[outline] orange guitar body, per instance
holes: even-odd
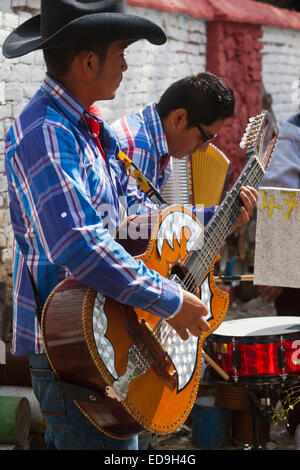
[[[200,375],[202,344],[206,337],[219,326],[227,311],[228,305],[228,294],[218,289],[214,282],[212,271],[216,258],[203,278],[208,282],[210,294],[210,315],[207,319],[211,330],[190,344],[196,351],[183,351],[174,352],[174,359],[161,338],[156,339],[156,331],[159,318],[145,311],[126,307],[109,298],[104,297],[72,278],[67,279],[58,285],[50,295],[44,309],[42,324],[43,338],[47,355],[54,371],[59,378],[69,383],[75,383],[96,391],[104,397],[104,403],[97,403],[74,400],[80,409],[94,425],[107,434],[117,438],[125,438],[144,431],[161,434],[171,433],[184,423],[192,409],[197,393]],[[198,227],[199,233],[204,229],[193,214],[181,206],[171,206],[152,215],[150,236],[134,242],[127,237],[119,240],[135,258],[143,261],[149,269],[152,269],[169,279],[174,271],[183,265],[188,255],[187,246],[192,233]],[[128,371],[130,367],[129,351],[132,346],[136,346],[139,352],[147,351],[146,358],[152,358],[144,372],[131,375]],[[119,235],[137,221],[141,221],[138,229],[142,230],[149,225],[148,215],[128,218],[120,227]],[[168,232],[162,242],[161,226],[176,215],[177,235]],[[178,361],[181,355],[186,361],[184,366],[192,362],[191,369],[180,377],[180,369]],[[105,331],[96,332],[104,316],[105,318]],[[124,396],[113,386],[120,383]],[[184,215],[178,238],[178,221]],[[108,345],[104,353],[100,352],[103,344]],[[184,349],[186,343],[181,340],[179,347]],[[154,339],[148,341],[148,331]],[[151,351],[155,349],[159,350],[157,355]],[[141,346],[138,336],[145,345]],[[200,296],[201,289],[195,289]],[[122,381],[125,380],[125,393]],[[165,322],[168,327],[175,333],[173,329]],[[189,353],[193,359],[187,358]],[[130,326],[132,317],[134,323]]]

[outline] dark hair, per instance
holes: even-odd
[[[188,117],[188,127],[193,127],[199,124],[210,125],[219,119],[225,119],[233,116],[234,110],[234,96],[233,91],[224,84],[218,77],[211,73],[204,72],[196,75],[189,76],[175,82],[164,92],[157,104],[157,109],[162,120],[165,119],[171,111],[181,108],[186,109]]]
[[[107,52],[110,43],[102,43],[100,44],[86,45],[63,47],[59,48],[47,49],[43,50],[44,59],[46,64],[47,72],[53,76],[64,77],[68,72],[74,59],[81,51],[85,49],[94,51],[98,56],[101,62],[104,62]]]

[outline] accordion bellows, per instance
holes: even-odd
[[[198,151],[191,155],[191,179],[193,199],[193,204],[202,204],[206,207],[219,204],[220,203],[230,165],[230,161],[229,160],[222,151],[212,144],[209,144],[205,152]]]

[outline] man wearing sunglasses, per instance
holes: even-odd
[[[157,190],[162,191],[170,174],[172,167],[172,161],[171,157],[180,159],[198,150],[204,151],[208,145],[217,135],[227,119],[233,116],[234,110],[234,93],[216,75],[206,72],[195,75],[188,76],[173,83],[162,95],[157,103],[150,103],[140,112],[126,115],[113,123],[113,127],[117,134],[121,148],[134,162],[151,182]],[[139,191],[134,180],[130,178],[128,184],[131,191]]]

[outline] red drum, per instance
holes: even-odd
[[[300,317],[259,317],[225,321],[207,338],[211,358],[236,382],[249,383],[266,383],[280,382],[284,380],[300,377]]]

